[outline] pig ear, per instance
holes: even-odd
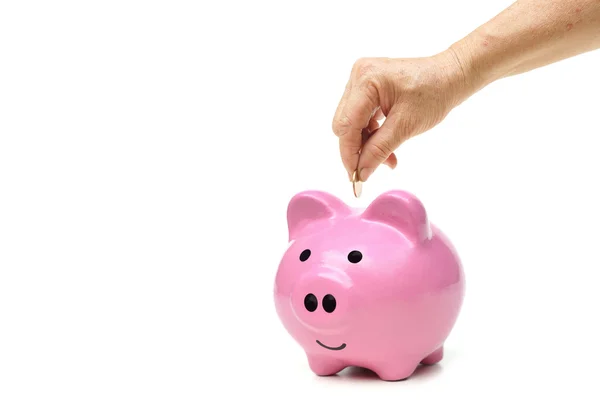
[[[349,214],[350,208],[341,200],[327,193],[319,191],[304,191],[293,196],[288,205],[287,214],[287,218],[289,234],[289,241],[295,239],[302,229],[307,225],[315,221],[322,220],[329,220],[341,215]]]
[[[404,234],[407,238],[415,243],[421,243],[431,238],[431,230],[426,211],[420,200],[410,193],[403,191],[391,191],[381,195],[372,202],[365,210],[362,215],[363,219],[385,224],[394,228]]]

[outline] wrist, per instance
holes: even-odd
[[[456,42],[443,52],[451,56],[461,71],[463,76],[463,93],[468,97],[506,75],[504,68],[496,59],[493,53],[494,49],[488,46],[490,41],[477,31],[475,31],[459,41]]]
[[[433,56],[432,61],[433,63],[432,68],[437,72],[438,76],[441,80],[439,83],[441,86],[440,90],[444,96],[449,107],[453,108],[459,105],[473,95],[477,90],[477,84],[478,80],[470,62],[462,52],[457,52],[457,50],[451,47]]]
[[[509,46],[505,40],[485,31],[485,27],[480,27],[462,39],[451,45],[445,52],[452,53],[462,68],[465,73],[467,88],[474,93],[500,79],[511,75],[516,67],[515,64],[518,63],[518,55],[513,48]]]

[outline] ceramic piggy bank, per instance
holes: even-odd
[[[462,305],[465,285],[461,262],[448,238],[430,222],[424,206],[415,196],[403,191],[390,191],[379,196],[363,210],[350,207],[337,198],[324,192],[308,191],[294,196],[289,203],[287,214],[290,244],[281,261],[276,276],[274,294],[276,311],[286,330],[304,348],[311,370],[319,376],[336,374],[351,365],[371,369],[384,381],[397,381],[409,378],[420,364],[431,365],[442,360],[444,343],[453,328]]]

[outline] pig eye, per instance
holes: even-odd
[[[358,251],[354,250],[356,251],[352,251],[348,254],[348,258],[349,262],[353,263],[357,263],[361,261],[362,259],[362,253],[359,251]]]
[[[311,251],[309,249],[305,249],[305,250],[301,252],[299,259],[303,262],[307,260],[310,256],[311,255]]]

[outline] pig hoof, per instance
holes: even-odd
[[[321,376],[329,376],[334,375],[345,369],[347,365],[339,361],[332,359],[324,357],[313,356],[309,356],[308,359],[309,365],[311,369],[316,375]]]
[[[424,365],[432,365],[437,363],[441,361],[443,357],[443,347],[440,347],[440,348],[436,350],[432,353],[423,359],[421,362]]]

